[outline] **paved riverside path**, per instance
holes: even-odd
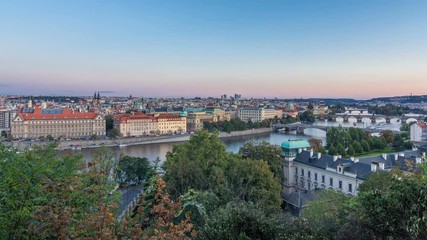
[[[126,210],[128,205],[132,202],[134,198],[138,196],[138,194],[140,194],[143,189],[143,184],[139,185],[121,189],[120,188],[121,194],[121,201],[119,207],[119,216],[124,211]]]

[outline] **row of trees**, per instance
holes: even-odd
[[[407,149],[411,149],[412,145],[409,141],[409,134],[400,134],[396,135],[390,130],[386,130],[382,131],[380,137],[372,136],[361,129],[355,128],[344,129],[341,127],[337,128],[333,128],[328,131],[326,135],[327,137],[327,147],[329,155],[335,155],[350,156],[359,155],[364,153],[368,153],[374,151],[382,151],[388,146],[394,147],[396,151]]]
[[[264,120],[260,122],[249,122],[247,123],[243,121],[238,118],[234,119],[229,120],[231,121],[211,122],[203,122],[203,128],[208,131],[210,132],[217,131],[229,132],[236,131],[241,131],[249,129],[270,127],[270,120]]]
[[[398,106],[390,104],[388,104],[384,106],[372,106],[368,107],[368,111],[376,114],[389,115],[404,115],[402,114],[410,113],[412,110],[408,107]]]

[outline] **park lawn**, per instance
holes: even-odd
[[[379,151],[375,151],[359,155],[355,156],[355,157],[359,158],[375,156],[381,155],[383,153],[393,153],[397,151],[392,147],[387,147],[383,150]]]

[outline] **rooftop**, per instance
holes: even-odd
[[[300,139],[301,140],[292,140],[286,141],[281,144],[281,147],[287,149],[294,149],[305,148],[309,148],[311,147],[308,141]]]

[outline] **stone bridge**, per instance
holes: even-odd
[[[425,120],[423,119],[427,116],[423,115],[410,116],[412,115],[393,116],[376,114],[359,114],[355,115],[351,114],[336,114],[334,115],[330,115],[322,116],[318,119],[323,120],[327,119],[334,122],[338,119],[343,119],[343,122],[349,122],[350,119],[355,119],[357,123],[367,122],[376,123],[381,120],[385,120],[386,123],[391,123],[392,120],[395,120],[395,122],[402,123],[408,123],[416,121]]]
[[[288,133],[289,132],[296,131],[297,134],[304,134],[304,130],[308,128],[311,128],[323,130],[326,132],[330,129],[333,128],[338,128],[335,126],[329,126],[315,125],[299,123],[295,124],[277,124],[273,126],[273,129],[276,131],[283,131]],[[341,127],[345,129],[348,128],[352,128],[350,127],[343,127],[343,126]]]

